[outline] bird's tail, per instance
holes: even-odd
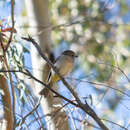
[[[51,78],[51,80],[47,86],[49,87],[53,87],[53,86],[59,79],[59,78],[55,73]],[[49,89],[47,88],[43,88],[40,92],[39,94],[42,95],[44,95],[44,97],[47,97],[49,93]]]

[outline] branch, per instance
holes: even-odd
[[[15,0],[11,0],[11,15],[12,27],[10,35],[7,46],[5,50],[6,52],[8,48],[9,47],[13,37],[14,29],[15,31],[14,26],[15,22],[14,21],[14,8]]]
[[[36,111],[40,104],[40,99],[39,102],[32,110],[33,111],[31,111],[23,117],[21,121],[20,120],[20,125],[21,125],[25,122],[26,118]]]
[[[105,119],[101,119],[103,120],[116,125],[124,129],[125,130],[129,130],[123,126],[112,121]]]
[[[33,79],[47,88],[52,92],[54,93],[59,97],[63,99],[73,105],[77,107],[79,107],[79,105],[68,99],[60,94],[54,90],[49,86],[43,82],[36,78],[35,78],[27,69],[25,73],[25,71],[17,70],[0,70],[0,74],[2,72],[8,73],[9,72],[16,72],[17,73],[18,72],[23,73],[23,74],[28,76]]]
[[[38,117],[37,123],[40,125],[41,128],[46,129],[44,128],[44,125],[39,114],[37,109],[35,111],[37,115],[37,116],[34,115],[35,119]],[[31,94],[31,92],[29,92],[30,93],[30,96],[28,96],[29,100],[31,102],[32,106],[35,108],[36,105],[35,105],[35,100],[32,94]],[[39,105],[41,100],[41,98],[39,99]],[[30,97],[31,96],[31,98]],[[34,100],[32,101],[32,100]],[[32,98],[32,99],[31,98]]]
[[[86,104],[83,104],[79,98],[78,95],[66,81],[60,74],[57,70],[56,68],[51,62],[42,52],[42,51],[35,40],[29,36],[28,38],[22,37],[22,39],[23,39],[30,42],[35,46],[38,51],[40,55],[51,67],[54,71],[59,77],[63,83],[68,89],[75,98],[78,104],[78,108],[79,107],[85,112],[93,118],[103,130],[108,130],[108,129],[97,115],[94,111],[87,103],[86,101]]]
[[[82,20],[72,21],[67,23],[55,25],[56,26],[51,25],[43,26],[42,25],[36,26],[27,26],[29,25],[22,26],[18,26],[18,28],[40,28],[43,30],[41,31],[39,32],[44,32],[44,31],[49,29],[54,30],[58,28],[60,28],[58,29],[68,27],[78,24],[83,24],[87,22],[96,23],[100,23],[105,24],[110,26],[114,24],[113,23],[109,23],[105,21],[100,21],[102,20],[98,19],[95,17],[96,18],[91,18],[87,19],[89,18],[85,18]],[[127,24],[119,23],[117,23],[115,24],[119,26],[120,25],[128,26],[130,24],[125,23]]]
[[[126,93],[119,89],[112,87],[109,85],[101,83],[91,82],[93,81],[82,80],[77,78],[73,78],[67,77],[67,79],[72,79],[82,82],[87,82],[87,83],[96,85],[101,86],[107,87],[117,91],[125,95],[126,96],[130,97],[130,95]]]

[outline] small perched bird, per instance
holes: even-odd
[[[75,57],[76,59],[77,55],[71,50],[67,50],[63,52],[62,53],[56,60],[54,64],[54,65],[59,73],[60,73],[62,77],[66,77],[72,70],[74,66]],[[60,80],[59,76],[55,73],[54,72],[50,78],[48,85],[50,87],[51,87],[57,82]],[[46,98],[48,95],[49,89],[45,88],[41,90],[39,94],[42,95],[44,95]]]

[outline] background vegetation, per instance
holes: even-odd
[[[116,0],[118,1],[110,0],[65,0],[50,0],[48,6],[50,20],[47,25],[39,24],[35,26],[34,24],[28,22],[27,15],[29,9],[27,3],[25,5],[24,1],[4,0],[0,0],[0,28],[1,26],[0,35],[0,78],[1,112],[0,116],[1,120],[1,127],[3,130],[6,125],[5,121],[9,117],[12,122],[6,124],[12,124],[13,121],[13,126],[8,126],[8,130],[12,127],[16,129],[32,129],[48,128],[45,114],[43,115],[44,107],[40,107],[40,98],[37,97],[31,83],[27,82],[29,78],[34,79],[31,77],[26,77],[22,74],[15,71],[25,72],[27,70],[31,72],[35,71],[39,72],[44,70],[36,66],[32,66],[33,58],[30,52],[31,48],[31,43],[20,38],[23,37],[27,37],[28,34],[38,42],[40,41],[38,37],[50,30],[51,34],[52,44],[47,43],[46,48],[42,49],[44,53],[53,54],[56,58],[63,51],[67,49],[72,49],[79,55],[74,70],[66,79],[72,88],[77,92],[80,99],[83,103],[88,103],[91,108],[95,111],[100,118],[109,129],[129,129],[130,125],[130,101],[130,68],[129,70],[130,62],[130,25],[129,8],[130,2],[127,0]],[[91,117],[80,109],[76,107],[62,99],[60,109],[56,110],[53,116],[55,121],[55,116],[61,109],[67,114],[60,118],[65,119],[62,123],[67,120],[71,129],[81,129],[85,130],[98,129],[100,128]],[[69,90],[65,87],[61,81],[58,84],[60,94],[75,102],[75,98]],[[37,34],[32,34],[28,31],[31,29],[38,29]],[[37,15],[36,20],[40,18]],[[46,17],[42,18],[46,20]],[[56,123],[54,127],[57,127]]]

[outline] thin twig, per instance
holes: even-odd
[[[44,128],[44,126],[41,119],[37,109],[35,111],[38,117],[38,121],[37,119],[38,123],[40,122],[41,127]],[[35,107],[35,105],[31,99],[29,98],[30,101],[33,107]],[[34,101],[34,98],[31,94],[31,96]],[[36,117],[35,116],[35,118],[36,118]]]
[[[77,24],[81,24],[89,22],[94,23],[100,23],[108,25],[113,25],[113,23],[109,23],[105,21],[101,21],[100,19],[94,18],[83,18],[85,19],[75,21],[71,21],[67,23],[55,25],[56,26],[51,25],[47,26],[49,25],[45,26],[40,25],[36,26],[30,26],[26,25],[22,26],[16,26],[19,28],[41,28],[43,30],[49,29],[54,30],[58,28],[69,27]],[[116,23],[116,25],[123,25],[128,26],[129,24]]]
[[[101,86],[107,87],[117,91],[129,97],[130,97],[130,95],[126,93],[119,89],[112,87],[109,85],[101,83],[97,83],[92,81],[83,80],[76,78],[72,78],[75,80],[82,82],[87,82],[87,83],[96,85]],[[73,79],[71,78],[67,77],[69,78],[67,79]]]
[[[33,111],[31,111],[23,117],[20,123],[21,126],[24,122],[25,122],[26,118],[36,111],[40,104],[40,99],[38,103],[32,110]]]
[[[109,120],[105,119],[100,119],[103,120],[116,125],[124,129],[124,130],[128,130],[128,129],[121,125]]]
[[[5,50],[6,52],[7,50],[10,45],[10,44],[12,41],[14,30],[14,24],[15,26],[14,17],[14,10],[15,0],[11,0],[11,17],[12,27],[10,35],[7,46]]]

